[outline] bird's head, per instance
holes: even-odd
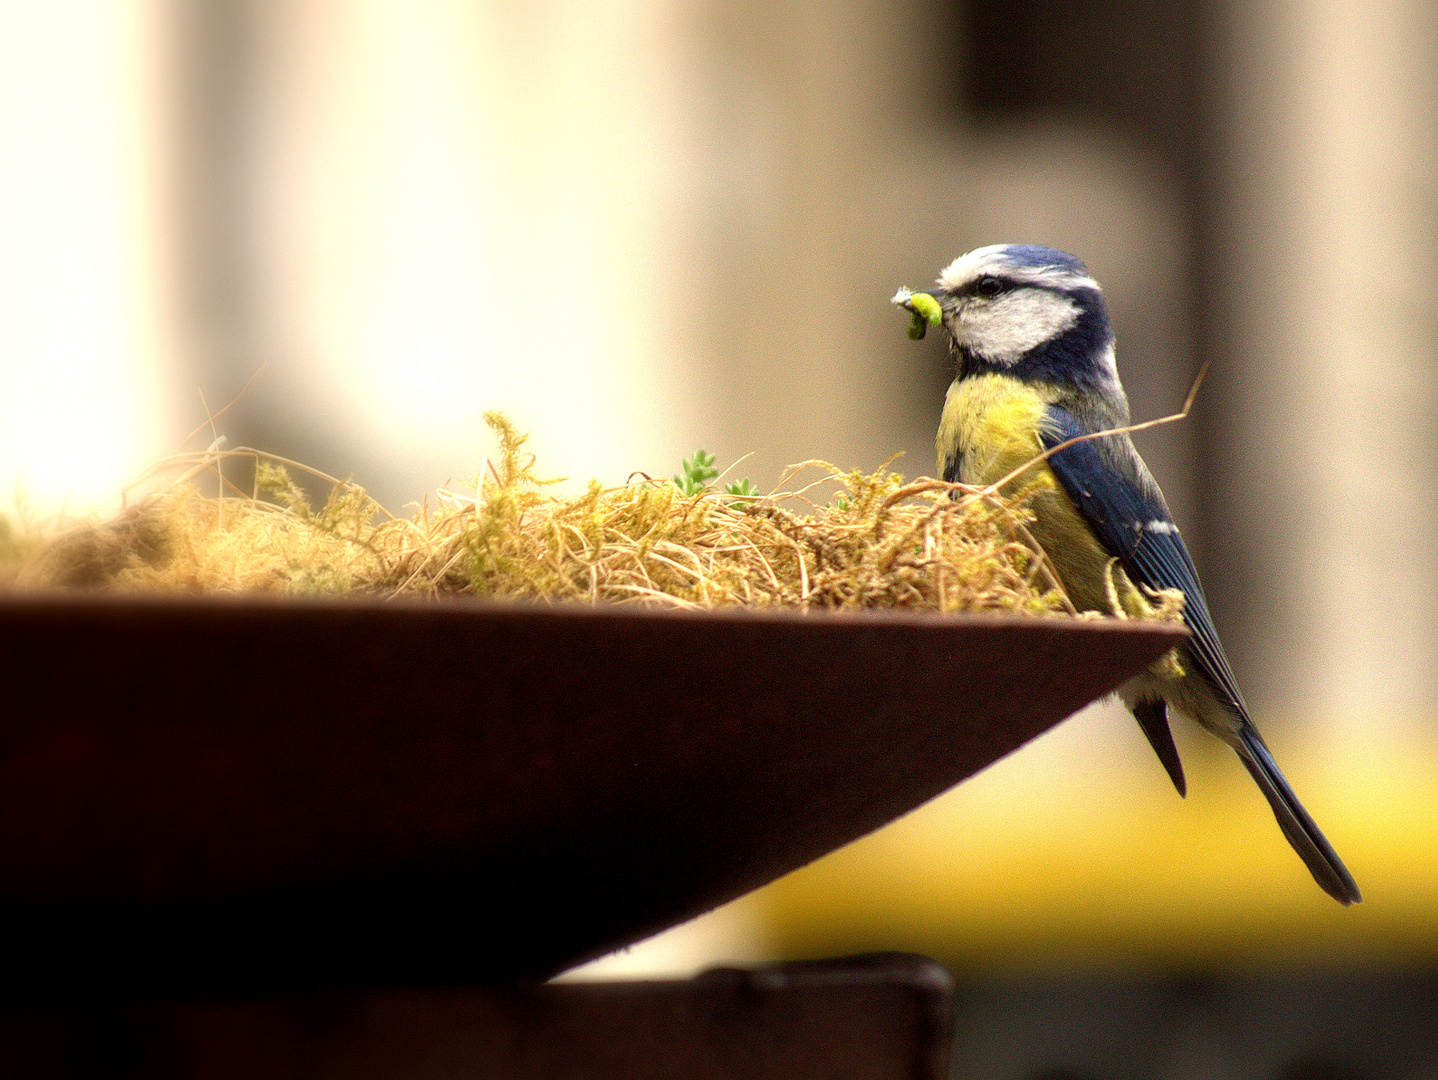
[[[929,291],[941,308],[943,321],[963,373],[998,369],[1022,378],[1062,384],[1076,384],[1120,394],[1114,360],[1114,339],[1101,289],[1080,260],[1059,250],[1035,245],[996,245],[980,248],[958,257],[940,273],[936,287]]]

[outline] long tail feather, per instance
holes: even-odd
[[[1234,748],[1266,797],[1286,838],[1302,859],[1320,887],[1336,900],[1345,905],[1361,901],[1361,895],[1353,878],[1326,838],[1297,799],[1261,737],[1251,723],[1244,722],[1237,735]]]

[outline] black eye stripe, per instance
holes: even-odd
[[[1008,283],[996,277],[986,275],[977,279],[971,287],[971,292],[976,296],[989,299],[999,296],[1009,288]]]

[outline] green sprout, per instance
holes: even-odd
[[[687,496],[695,496],[708,489],[709,483],[719,476],[715,455],[700,449],[682,462],[682,474],[673,477],[673,483]],[[760,491],[746,478],[727,483],[724,489],[727,494],[737,498],[726,503],[733,508],[741,500],[752,500],[760,497]]]
[[[686,496],[697,495],[707,487],[708,483],[719,475],[719,471],[715,465],[716,457],[700,449],[691,457],[684,459],[682,463],[682,475],[674,476],[673,481]]]
[[[938,326],[942,320],[942,310],[936,299],[928,293],[914,292],[906,287],[900,287],[890,302],[910,312],[912,317],[908,335],[911,339],[918,340],[923,338],[929,326]]]

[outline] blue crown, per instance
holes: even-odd
[[[1058,267],[1079,275],[1087,275],[1087,269],[1084,263],[1075,256],[1059,250],[1042,245],[1022,244],[1005,246],[1004,255],[1015,264],[1035,268]]]

